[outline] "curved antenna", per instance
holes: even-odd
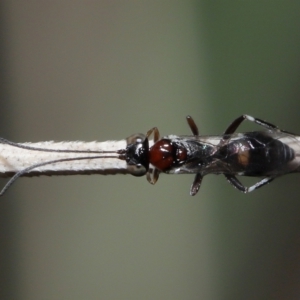
[[[35,164],[20,171],[15,174],[5,185],[2,189],[0,193],[0,197],[4,195],[4,194],[9,188],[18,178],[32,170],[36,168],[50,164],[53,164],[61,162],[72,161],[78,160],[93,159],[108,158],[112,158],[123,159],[118,156],[108,156],[102,157],[104,156],[88,156],[84,157],[68,158],[53,160],[41,163]]]
[[[14,147],[30,150],[36,151],[49,152],[68,153],[99,153],[97,154],[104,153],[116,153],[116,151],[107,151],[83,150],[76,150],[58,149],[51,149],[35,147],[30,146],[17,143],[10,141],[0,137],[0,143],[10,145]]]

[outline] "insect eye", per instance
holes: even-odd
[[[145,135],[140,133],[141,134],[136,134],[132,135],[127,138],[127,145],[133,144],[137,144],[137,143],[139,144],[144,142],[146,137]]]
[[[146,174],[147,172],[146,168],[141,164],[134,164],[132,165],[128,164],[127,167],[127,171],[128,169],[129,173],[135,176],[142,176]]]

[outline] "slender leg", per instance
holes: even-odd
[[[275,129],[280,131],[280,129],[276,126],[270,123],[254,117],[247,115],[243,115],[239,117],[232,122],[225,131],[224,134],[233,134],[239,126],[244,120],[247,120],[255,123],[268,129]]]
[[[200,188],[203,177],[200,173],[197,173],[195,177],[191,187],[190,190],[190,195],[192,196],[196,195]]]
[[[150,168],[147,173],[146,176],[149,183],[153,185],[156,183],[159,177],[159,173],[160,173],[158,169],[156,168]]]
[[[240,125],[246,118],[246,115],[242,115],[233,121],[227,128],[224,133],[223,137],[220,141],[219,145],[217,146],[221,147],[227,144],[231,136],[229,135],[233,134]]]
[[[272,177],[267,177],[263,179],[255,184],[249,187],[245,187],[236,177],[232,175],[224,174],[226,178],[229,182],[231,184],[236,188],[242,192],[244,193],[248,193],[253,191],[269,183],[275,179]]]
[[[246,120],[253,122],[259,125],[268,129],[272,129],[274,130],[281,131],[278,127],[270,123],[254,117],[247,115],[241,115],[241,116],[234,120],[227,128],[224,133],[223,137],[218,146],[221,147],[227,144],[231,136],[229,135],[233,134],[243,121]]]
[[[192,117],[188,115],[186,118],[189,126],[194,136],[199,136],[199,131],[197,126]]]
[[[154,137],[153,135],[153,140],[155,144],[159,139],[160,137],[159,131],[157,127],[155,127],[151,129],[147,132],[146,137],[146,138],[150,138],[149,137],[153,132]]]

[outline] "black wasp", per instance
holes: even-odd
[[[223,174],[234,187],[245,193],[250,192],[270,182],[281,175],[300,171],[300,137],[285,131],[265,121],[247,115],[242,115],[233,121],[221,136],[201,136],[192,117],[187,116],[187,122],[193,134],[192,136],[183,136],[169,135],[160,139],[158,129],[155,127],[148,131],[146,135],[136,134],[122,141],[94,142],[64,142],[60,143],[50,142],[31,143],[19,144],[0,138],[1,176],[12,176],[0,193],[0,197],[16,179],[21,176],[91,174],[115,174],[119,173],[140,176],[146,175],[149,182],[154,185],[161,172],[169,174],[196,174],[190,190],[190,195],[195,195],[199,190],[203,177],[208,174]],[[244,120],[250,121],[262,126],[266,130],[241,133],[234,133]],[[243,185],[235,176],[249,176],[262,178],[255,184],[249,187]],[[153,142],[148,139],[153,133]]]
[[[200,187],[203,177],[208,174],[223,174],[230,183],[241,192],[248,193],[272,181],[277,177],[288,173],[299,172],[299,155],[300,137],[288,132],[281,130],[277,127],[265,121],[247,115],[243,115],[233,121],[221,136],[201,136],[195,123],[191,116],[187,116],[187,121],[194,136],[180,136],[170,135],[160,139],[158,130],[156,127],[148,131],[145,137],[140,136],[140,142],[129,144],[126,151],[122,152],[128,164],[138,166],[143,169],[140,175],[144,175],[146,173],[148,181],[153,185],[157,181],[159,173],[163,172],[169,174],[185,174],[192,173],[196,174],[190,190],[192,196],[196,194]],[[253,122],[265,128],[265,131],[256,131],[244,133],[234,133],[239,125],[245,120]],[[261,177],[262,179],[255,184],[249,187],[244,186],[237,178],[237,175],[242,176]],[[148,142],[148,138],[153,133],[154,135],[154,144],[149,149]]]

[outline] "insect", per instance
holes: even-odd
[[[0,138],[0,176],[12,176],[0,193],[1,197],[14,181],[21,176],[56,175],[89,174],[115,174],[119,173],[140,176],[146,175],[147,179],[151,184],[155,184],[161,172],[169,174],[196,174],[190,189],[190,195],[196,195],[201,185],[203,177],[208,174],[223,174],[230,184],[242,192],[248,193],[269,183],[277,177],[285,174],[300,171],[299,151],[300,137],[279,128],[263,120],[246,115],[242,115],[233,121],[225,131],[223,135],[217,136],[201,136],[192,117],[187,116],[187,121],[193,136],[181,136],[171,135],[160,138],[158,129],[154,127],[145,134],[135,134],[123,141],[93,142],[88,143],[80,142],[67,142],[16,143]],[[234,133],[244,120],[251,121],[261,126],[266,130],[241,133]],[[262,178],[255,184],[249,187],[243,185],[235,176],[249,176]],[[149,139],[153,133],[153,142]]]
[[[274,125],[263,120],[246,115],[242,115],[233,121],[221,136],[200,136],[197,126],[191,117],[187,115],[187,121],[194,136],[170,136],[160,139],[156,128],[151,129],[148,133],[154,132],[154,144],[150,149],[149,161],[155,167],[148,171],[147,176],[148,181],[153,184],[157,181],[160,172],[164,172],[170,174],[175,174],[196,173],[195,177],[190,189],[190,195],[196,195],[201,185],[203,177],[208,174],[223,174],[230,184],[243,193],[247,193],[259,188],[269,183],[277,177],[289,173],[300,171],[299,151],[300,141],[300,137],[286,131],[281,130]],[[242,133],[234,133],[239,125],[245,120],[253,122],[265,128],[265,131],[258,131]],[[237,178],[236,175],[242,176],[259,177],[263,177],[257,183],[249,187],[244,186]]]

